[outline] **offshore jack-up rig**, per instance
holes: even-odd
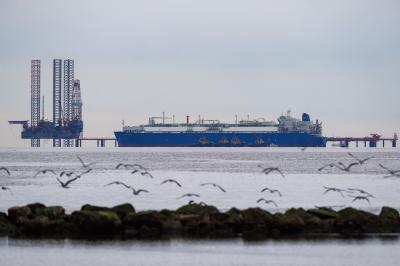
[[[53,147],[61,147],[63,139],[63,147],[72,147],[78,145],[78,141],[73,142],[80,138],[83,130],[82,113],[82,105],[80,85],[80,80],[74,78],[74,60],[68,59],[64,60],[58,59],[53,59],[53,122],[44,119],[44,98],[41,106],[41,97],[40,93],[41,83],[41,60],[31,60],[31,122],[29,126],[28,120],[9,121],[9,124],[18,124],[22,125],[21,139],[31,139],[31,147],[40,147],[40,139],[53,139]],[[42,117],[39,116],[42,105]]]

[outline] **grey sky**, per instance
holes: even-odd
[[[75,76],[81,80],[86,136],[112,136],[114,130],[120,129],[122,119],[131,124],[146,122],[148,117],[165,111],[183,121],[186,114],[196,117],[200,114],[206,118],[233,121],[235,113],[244,118],[248,116],[274,119],[289,108],[297,116],[309,111],[313,119],[323,120],[325,135],[366,135],[374,131],[390,136],[396,131],[400,132],[400,112],[398,103],[400,96],[400,1],[339,0],[335,1],[234,1],[230,0],[208,1],[14,1],[0,1],[0,146],[20,146],[24,144],[18,137],[20,128],[10,128],[6,121],[10,119],[30,119],[30,59],[42,59],[42,93],[45,97],[46,118],[51,119],[52,75],[52,58],[71,58],[75,60]]]

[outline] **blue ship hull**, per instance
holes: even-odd
[[[282,147],[326,147],[326,138],[322,136],[306,133],[290,132],[292,133],[272,132],[130,132],[118,131],[113,133],[115,134],[119,147],[269,147],[273,146]]]

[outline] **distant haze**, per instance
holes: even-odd
[[[113,131],[121,128],[122,119],[127,124],[146,123],[149,116],[160,116],[164,110],[167,116],[175,115],[177,120],[184,121],[187,114],[194,120],[199,115],[205,118],[233,122],[237,113],[239,118],[264,118],[274,121],[281,113],[291,109],[293,115],[300,117],[302,112],[309,112],[312,119],[323,121],[324,135],[364,136],[374,132],[389,136],[400,131],[400,1],[351,0],[267,1],[204,0],[200,1],[175,0],[143,1],[32,1],[0,0],[0,146],[20,147],[25,144],[19,137],[21,128],[8,125],[7,120],[30,119],[30,59],[42,59],[42,93],[45,97],[45,117],[52,120],[52,58],[75,59],[75,77],[81,80],[85,136],[113,136]]]

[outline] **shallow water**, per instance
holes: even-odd
[[[94,265],[98,266],[107,265],[121,266],[126,265],[191,265],[195,266],[208,265],[296,265],[300,266],[327,265],[361,265],[365,266],[380,265],[397,265],[400,258],[399,248],[400,242],[397,238],[358,240],[335,239],[325,240],[292,240],[253,242],[244,242],[240,240],[218,241],[184,241],[180,240],[151,242],[139,241],[111,242],[113,241],[97,242],[62,240],[20,240],[4,238],[0,238],[0,249],[1,265],[29,265],[33,266],[54,265]]]

